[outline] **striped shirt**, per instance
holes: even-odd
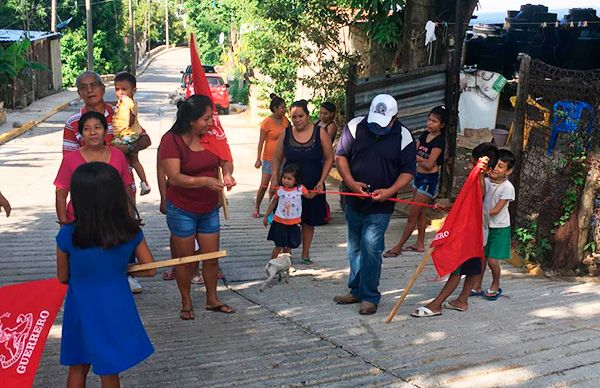
[[[79,133],[78,128],[79,121],[82,115],[88,111],[87,107],[83,106],[79,111],[68,118],[65,124],[63,135],[63,155],[77,150],[84,145],[84,140],[81,134]],[[111,144],[113,137],[112,117],[115,111],[115,107],[105,102],[105,109],[104,113],[108,126],[105,138],[105,144]]]

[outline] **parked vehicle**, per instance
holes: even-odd
[[[228,114],[230,105],[230,97],[227,90],[229,86],[220,74],[216,73],[214,66],[210,65],[202,65],[211,91],[212,97],[219,113]],[[191,71],[191,65],[188,65],[185,71],[181,71],[182,75],[181,86],[182,89],[186,89],[192,82]]]
[[[181,70],[180,73],[182,74],[181,85],[182,88],[186,88],[190,78],[191,78],[191,65],[188,65],[185,70]],[[212,65],[202,65],[203,69],[206,74],[211,73],[217,73],[214,66]]]

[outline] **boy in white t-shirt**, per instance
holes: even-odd
[[[489,233],[487,243],[484,249],[485,256],[492,275],[492,282],[490,288],[483,293],[483,297],[489,300],[495,300],[503,294],[500,285],[500,275],[501,271],[500,260],[506,260],[511,258],[511,233],[509,208],[509,202],[515,200],[515,188],[507,178],[512,172],[515,162],[515,156],[509,150],[499,150],[498,161],[494,169],[490,172],[489,177],[485,179],[485,195],[483,204],[484,212],[489,214]],[[476,284],[475,290],[480,292],[483,276],[483,270]]]

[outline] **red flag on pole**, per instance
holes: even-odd
[[[477,166],[470,173],[442,227],[435,236],[431,244],[434,249],[432,255],[434,265],[439,276],[444,276],[456,270],[459,266],[470,258],[483,257],[483,244],[482,215],[483,207],[482,192],[479,179],[481,171]]]
[[[62,304],[67,290],[67,286],[59,283],[57,279],[47,279],[0,287],[0,387],[23,387],[32,386],[48,334],[58,311]]]
[[[190,47],[192,74],[192,81],[193,85],[188,85],[186,92],[186,98],[194,94],[203,95],[207,96],[212,100],[213,110],[212,124],[207,135],[203,136],[202,141],[207,150],[218,156],[221,160],[232,161],[232,157],[231,153],[224,130],[220,122],[215,103],[214,102],[206,76],[196,49],[195,39],[193,34],[191,34],[190,41]]]

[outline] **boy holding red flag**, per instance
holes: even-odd
[[[438,275],[442,276],[451,273],[446,283],[438,295],[432,302],[413,311],[410,315],[414,317],[429,317],[442,315],[442,308],[464,311],[468,310],[468,300],[471,290],[482,270],[483,249],[487,239],[487,216],[483,208],[483,199],[485,191],[484,174],[494,168],[498,159],[498,151],[495,145],[488,143],[482,143],[473,149],[469,166],[472,170],[455,203],[453,211],[449,214],[443,226],[436,235],[431,245],[435,248],[432,255]],[[466,276],[462,292],[455,301],[445,302],[458,286],[463,275]],[[472,218],[462,212],[473,211]],[[446,210],[452,206],[444,207],[438,204],[439,208]],[[482,218],[473,213],[482,213]]]

